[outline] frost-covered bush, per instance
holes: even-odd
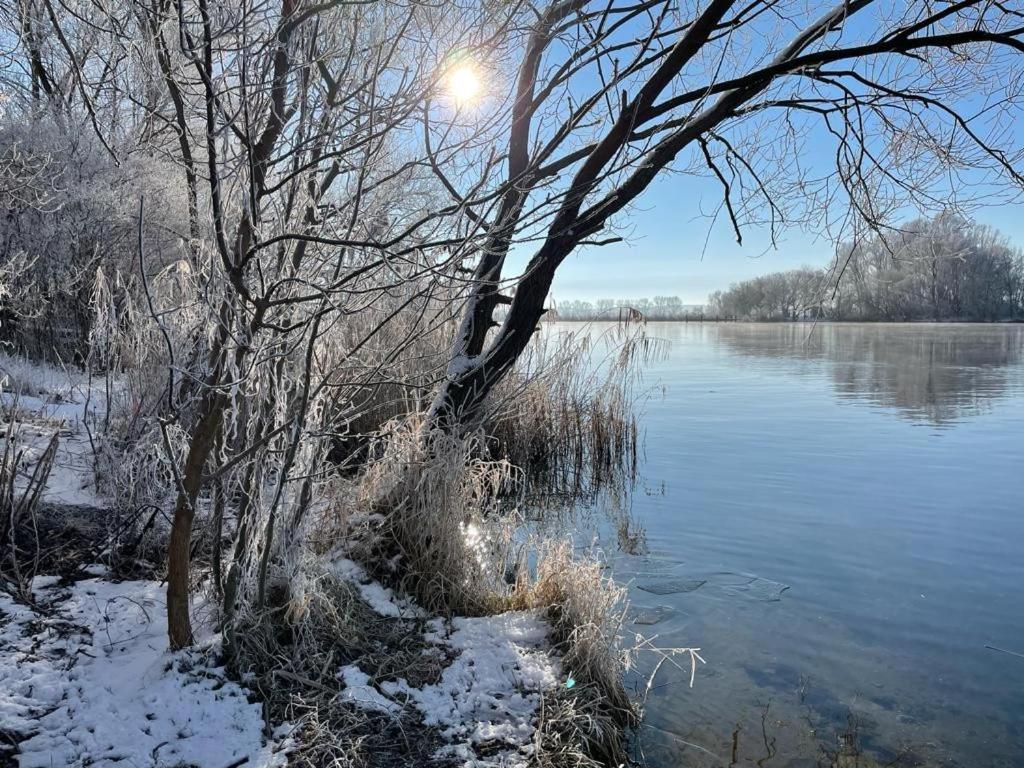
[[[44,116],[31,119],[8,118],[0,122],[0,157],[15,157],[27,180],[20,193],[9,195],[7,214],[0,221],[0,269],[6,279],[0,339],[30,357],[82,362],[86,358],[92,314],[90,304],[98,268],[110,275],[122,275],[126,285],[137,291],[139,270],[139,204],[143,195],[146,201],[143,231],[147,273],[181,256],[182,233],[187,232],[187,208],[180,190],[183,185],[172,165],[155,157],[125,152],[115,160],[88,129],[61,128]]]

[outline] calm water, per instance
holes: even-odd
[[[988,645],[1024,654],[1024,326],[906,325],[783,325],[666,323],[650,325],[648,333],[669,342],[667,358],[649,366],[644,383],[654,391],[642,409],[647,448],[632,505],[633,520],[646,532],[646,551],[611,556],[615,577],[630,583],[630,597],[641,624],[630,626],[662,647],[699,646],[706,661],[691,690],[687,673],[665,665],[650,694],[640,746],[652,766],[829,766],[828,754],[860,748],[882,764],[1010,768],[1024,766],[1024,657],[988,649]]]

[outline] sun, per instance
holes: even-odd
[[[470,64],[464,63],[458,65],[449,71],[446,78],[446,89],[458,105],[466,105],[476,101],[483,89],[482,81],[479,73],[475,67]]]

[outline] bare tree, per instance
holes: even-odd
[[[198,1],[194,7],[164,8],[171,16],[148,21],[162,77],[168,88],[179,145],[192,142],[187,127],[198,121],[206,145],[192,149],[191,158],[203,157],[220,294],[214,337],[206,358],[182,469],[169,547],[168,606],[170,640],[174,648],[191,642],[188,608],[189,545],[199,491],[206,479],[205,468],[223,440],[225,413],[244,413],[231,392],[261,364],[278,388],[285,386],[282,457],[268,507],[262,511],[261,553],[250,552],[253,521],[240,521],[226,603],[237,598],[238,567],[255,562],[258,602],[266,598],[266,578],[288,474],[298,455],[311,398],[325,385],[313,382],[314,352],[322,326],[367,305],[368,298],[428,278],[401,303],[404,307],[431,290],[430,276],[444,271],[444,253],[424,254],[421,243],[446,225],[446,211],[434,211],[429,191],[415,193],[423,155],[403,150],[401,137],[419,123],[421,109],[440,75],[431,50],[417,49],[416,39],[471,44],[457,27],[461,19],[473,34],[488,32],[472,17],[447,18],[431,6],[388,4],[355,5],[284,2],[277,8]],[[160,31],[169,23],[176,26],[180,50],[192,71],[185,77],[170,69]],[[296,380],[288,385],[281,360],[297,345],[305,350]],[[371,337],[381,332],[392,318],[385,317],[366,332]],[[181,151],[187,179],[200,176]],[[309,482],[298,492],[308,506]],[[410,218],[418,222],[416,234],[406,231]],[[295,510],[285,530],[297,527]],[[362,339],[349,354],[357,352],[369,339]],[[234,452],[249,450],[244,440]]]
[[[372,385],[383,374],[372,368],[343,381],[323,365],[324,334],[337,339],[347,318],[376,319],[357,323],[335,368],[386,336],[391,360],[439,320],[427,311],[433,295],[445,295],[455,260],[444,244],[466,239],[458,205],[442,199],[421,136],[423,116],[451,64],[454,50],[467,57],[505,35],[516,14],[516,5],[325,2],[238,3],[202,0],[72,8],[45,0],[26,0],[11,25],[24,53],[23,91],[30,106],[51,95],[51,111],[87,117],[115,159],[123,150],[157,153],[182,169],[189,224],[181,239],[192,293],[179,308],[157,307],[146,288],[155,325],[167,339],[169,378],[160,426],[177,488],[168,557],[168,615],[171,646],[190,643],[189,580],[192,531],[202,488],[212,485],[217,499],[225,494],[218,478],[241,468],[242,507],[230,571],[223,583],[228,610],[251,574],[262,602],[279,529],[294,530],[309,502],[310,482],[291,478],[309,438],[313,402],[329,401],[337,414],[346,412],[345,397]],[[140,238],[140,267],[145,284],[152,259]],[[154,212],[139,200],[137,216],[141,233]],[[274,455],[274,472],[263,473],[257,457]],[[405,312],[415,318],[412,329],[395,320]],[[54,70],[68,83],[57,97]],[[177,325],[186,315],[194,325],[183,332]],[[455,143],[469,145],[476,128]]]

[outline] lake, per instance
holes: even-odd
[[[697,646],[704,660],[690,689],[688,661],[663,665],[650,692],[637,749],[652,767],[717,766],[917,765],[1007,768],[1024,765],[1024,656],[1024,617],[1024,327],[986,325],[654,323],[646,333],[667,342],[667,355],[645,368],[641,423],[646,437],[639,484],[630,500],[633,524],[645,533],[646,546],[623,553],[610,533],[604,544],[615,578],[629,584],[631,631],[641,633],[661,648]],[[642,656],[639,681],[656,659]]]

